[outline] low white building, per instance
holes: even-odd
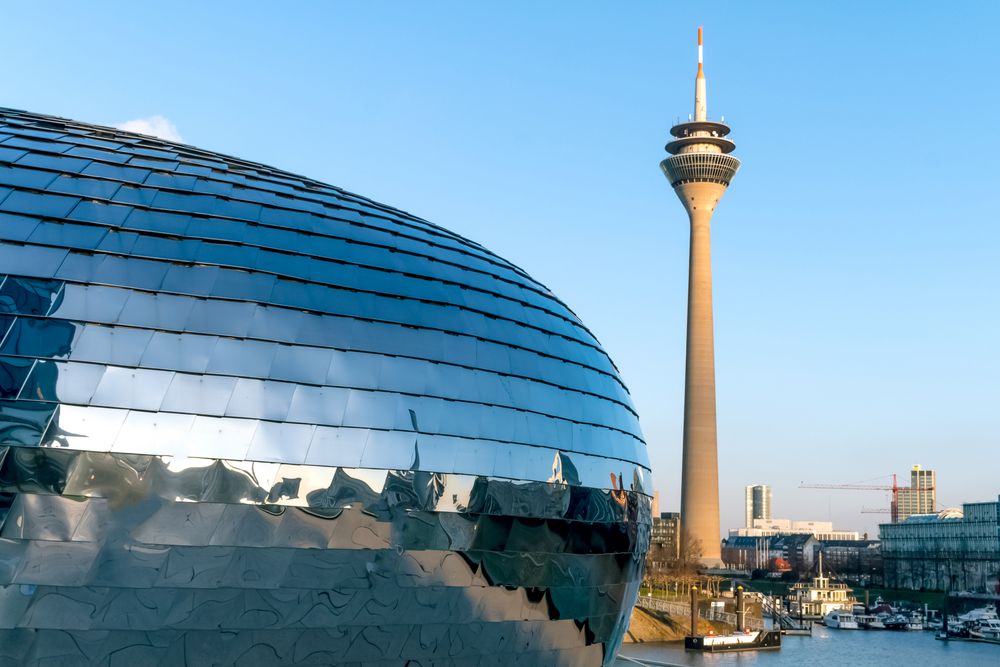
[[[820,521],[803,521],[784,519],[754,519],[751,527],[729,529],[729,537],[765,537],[777,535],[809,534],[821,541],[834,540],[858,540],[862,537],[857,531],[834,530],[832,522]]]

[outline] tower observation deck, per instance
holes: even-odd
[[[695,108],[692,120],[675,125],[671,130],[672,140],[664,147],[670,155],[659,165],[688,213],[691,227],[683,445],[681,504],[681,549],[687,557],[698,557],[705,566],[721,566],[713,315],[710,246],[710,224],[714,210],[740,166],[740,161],[731,155],[736,146],[728,136],[730,129],[725,123],[708,120],[706,84],[703,68],[702,29],[698,29],[698,65],[695,96]]]

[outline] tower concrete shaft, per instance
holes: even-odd
[[[730,130],[725,124],[708,120],[706,84],[702,65],[702,30],[698,28],[699,58],[696,87],[694,120],[674,126],[670,133],[675,137],[665,148],[672,155],[661,162],[661,167],[688,213],[691,228],[689,276],[681,505],[682,551],[687,557],[698,556],[704,566],[721,566],[714,344],[710,234],[712,214],[740,165],[740,161],[728,154],[736,147],[726,136]]]

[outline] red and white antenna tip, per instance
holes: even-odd
[[[700,47],[703,43],[703,29],[700,25],[698,31],[698,44]]]

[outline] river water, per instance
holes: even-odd
[[[739,665],[749,667],[811,666],[888,667],[900,666],[915,667],[950,665],[965,667],[1000,667],[1000,645],[935,640],[933,631],[900,632],[886,631],[840,630],[814,625],[812,636],[782,636],[782,649],[771,651],[707,654],[685,651],[682,644],[624,644],[619,655],[657,664],[689,666],[720,666]],[[635,663],[619,659],[614,667],[637,667]]]

